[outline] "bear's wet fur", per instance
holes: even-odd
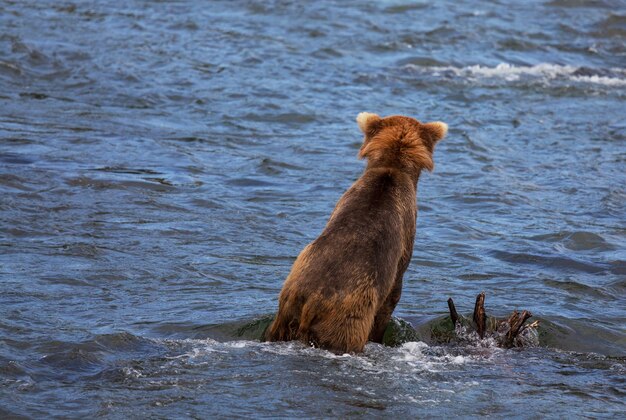
[[[447,125],[440,122],[422,123],[410,117],[394,116],[382,118],[375,114],[361,113],[356,119],[365,137],[358,156],[368,160],[367,166],[361,177],[345,192],[336,205],[325,228],[319,237],[304,248],[297,258],[281,290],[277,316],[266,332],[265,339],[269,341],[284,341],[297,340],[341,354],[362,352],[368,339],[380,343],[392,313],[400,298],[403,275],[411,259],[415,234],[417,212],[416,197],[418,179],[423,168],[432,171],[434,166],[432,156],[435,144],[447,134]]]

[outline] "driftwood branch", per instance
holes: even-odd
[[[506,322],[508,324],[509,330],[504,338],[503,347],[512,347],[516,338],[522,330],[521,329],[524,324],[532,315],[530,312],[525,310],[520,314],[515,310],[511,315]]]
[[[477,294],[473,315],[473,319],[476,325],[477,331],[481,339],[485,338],[484,337],[486,326],[486,317],[484,307],[485,296],[485,292],[481,292],[478,296]]]
[[[516,346],[523,346],[529,342],[523,338],[529,330],[537,329],[539,325],[539,320],[529,324],[525,322],[532,317],[531,312],[525,310],[520,313],[516,310],[507,318],[501,319],[486,316],[484,305],[485,303],[485,292],[481,292],[476,298],[473,314],[473,323],[466,321],[463,317],[458,314],[453,300],[450,297],[447,302],[450,315],[454,328],[458,324],[462,325],[466,328],[475,329],[481,340],[486,337],[490,337],[494,339],[498,346],[508,348]]]
[[[458,322],[459,317],[457,312],[452,298],[449,298],[448,301],[447,301],[451,319],[454,326],[456,326],[457,320]]]

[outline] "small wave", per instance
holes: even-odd
[[[596,84],[608,86],[626,86],[626,70],[617,68],[608,69],[596,69],[566,65],[543,63],[532,66],[518,66],[507,63],[501,63],[494,67],[475,65],[462,67],[448,66],[439,66],[423,67],[410,64],[406,64],[403,68],[431,74],[436,77],[449,76],[473,79],[500,79],[510,82],[515,82],[524,79],[533,79],[552,80],[565,79],[576,82]]]
[[[521,253],[498,250],[494,250],[491,254],[500,260],[514,264],[528,264],[561,271],[577,271],[592,274],[596,274],[615,271],[610,265],[604,262],[599,262],[589,261],[565,255],[560,255],[556,254],[550,255],[544,255],[520,252]]]
[[[406,363],[410,366],[414,368],[420,367],[431,372],[435,372],[439,371],[446,366],[466,364],[472,357],[468,354],[456,354],[446,351],[441,352],[441,354],[437,354],[438,347],[430,347],[425,342],[409,342],[405,343],[395,351],[396,355],[392,358],[397,361],[401,361]]]
[[[238,353],[253,354],[265,360],[290,358],[295,357],[316,360],[320,363],[329,363],[340,360],[347,366],[377,374],[391,373],[402,371],[415,373],[420,372],[438,373],[457,368],[470,362],[489,360],[492,356],[504,352],[496,344],[477,339],[460,346],[432,346],[420,341],[408,342],[399,347],[390,347],[368,342],[362,354],[338,354],[322,349],[312,347],[296,341],[272,343],[245,340],[222,342],[211,339],[167,339],[158,341],[170,348],[171,354],[165,357],[166,365],[205,366],[217,359],[236,358]]]
[[[600,76],[594,75],[592,76],[573,76],[572,79],[577,82],[583,82],[588,83],[599,84],[607,86],[626,86],[626,79],[621,79],[610,77]]]

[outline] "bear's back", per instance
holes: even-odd
[[[311,262],[302,266],[293,280],[308,290],[301,292],[308,293],[314,291],[329,295],[347,290],[363,277],[370,278],[381,296],[388,291],[400,258],[405,240],[407,224],[415,224],[415,193],[409,177],[398,171],[388,168],[369,170],[342,196],[321,235],[304,250],[303,260]]]

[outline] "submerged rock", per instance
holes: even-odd
[[[407,342],[414,341],[420,341],[419,335],[410,323],[397,317],[392,317],[386,328],[383,338],[383,344],[387,346],[394,347],[399,346]],[[272,322],[275,316],[274,314],[268,314],[260,317],[239,327],[235,332],[236,337],[239,338],[254,340],[263,340],[265,331]]]
[[[524,322],[532,316],[527,310],[519,314],[516,310],[507,318],[499,318],[485,315],[484,304],[485,294],[481,293],[477,297],[472,318],[459,315],[456,311],[452,298],[448,300],[450,315],[440,318],[432,319],[415,329],[412,324],[398,317],[392,317],[385,330],[382,344],[391,347],[397,347],[409,342],[423,341],[432,344],[456,344],[487,345],[507,348],[537,346],[539,341],[538,326],[538,320],[528,325]],[[247,323],[239,324],[234,333],[235,337],[251,340],[263,340],[265,331],[274,320],[275,314],[267,314]]]
[[[240,338],[263,341],[265,331],[274,320],[275,314],[267,314],[256,319],[250,322],[243,325],[236,330],[236,336]]]
[[[407,342],[422,341],[417,332],[409,322],[396,317],[392,317],[385,330],[383,337],[383,344],[387,346],[394,347],[400,346]]]

